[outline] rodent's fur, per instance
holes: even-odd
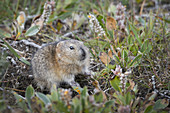
[[[43,87],[51,88],[53,84],[56,84],[57,88],[61,82],[64,81],[72,85],[76,85],[78,84],[74,82],[74,76],[80,74],[89,74],[90,58],[90,54],[88,49],[82,42],[75,40],[71,39],[73,40],[67,40],[61,41],[51,44],[49,44],[43,47],[36,52],[33,57],[31,61],[32,66],[33,74],[34,77],[41,89],[45,88]]]

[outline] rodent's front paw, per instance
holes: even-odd
[[[87,69],[83,74],[86,75],[90,76],[91,75],[91,71]]]
[[[90,70],[89,72],[85,72],[84,75],[90,76],[91,74]]]

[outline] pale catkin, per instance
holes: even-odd
[[[90,13],[89,14],[88,16],[90,25],[89,25],[92,31],[93,31],[99,36],[105,36],[106,35],[104,30],[99,23],[99,22],[96,17],[96,16]]]

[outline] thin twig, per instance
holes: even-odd
[[[103,91],[105,92],[114,88],[111,88],[113,87],[109,88]]]
[[[72,31],[63,35],[62,37],[68,37],[74,35],[76,33],[81,32],[78,30],[74,30],[76,31]]]
[[[13,49],[19,54],[23,54],[21,55],[25,54],[25,53],[18,50],[14,48]],[[9,48],[4,44],[0,43],[0,45],[1,45],[7,48],[8,50]]]
[[[139,13],[141,17],[143,11],[144,5],[146,1],[147,0],[144,0],[141,6],[140,13]]]
[[[27,40],[21,40],[21,43],[22,41],[25,45],[29,45],[32,46],[36,48],[41,48],[41,46],[36,44],[33,42],[31,42]]]
[[[94,66],[89,68],[90,70],[95,68],[100,65],[102,65],[102,63],[99,63]]]

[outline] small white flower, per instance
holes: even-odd
[[[44,25],[45,24],[47,23],[52,12],[52,4],[48,3],[45,3],[44,6],[43,15],[42,13],[41,18],[45,21]]]
[[[119,87],[123,88],[122,89],[122,91],[123,93],[126,86],[127,80],[127,76],[131,74],[131,70],[127,71],[124,73],[122,73],[122,69],[120,65],[116,65],[116,67],[114,71],[113,69],[111,70],[114,74],[115,75],[116,75],[120,77],[120,83]]]
[[[117,21],[119,28],[123,30],[124,29],[125,31],[125,13],[126,7],[124,6],[120,3],[119,3],[116,8],[117,8],[116,14],[115,17]]]

